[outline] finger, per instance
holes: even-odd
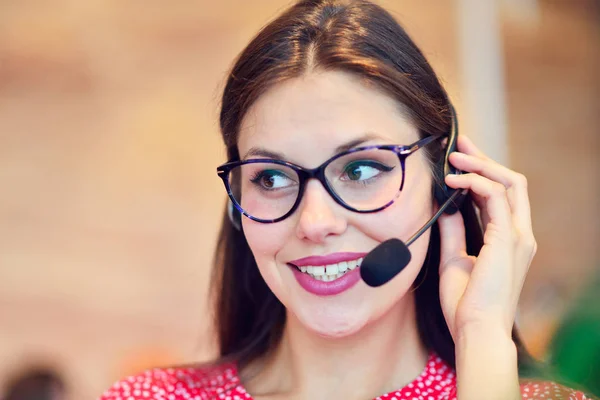
[[[457,147],[459,152],[475,156],[476,157],[484,159],[489,159],[489,157],[478,148],[471,139],[464,135],[460,135],[457,139]]]
[[[505,288],[515,286],[515,282],[522,280],[528,267],[528,263],[519,261],[514,263],[515,250],[521,253],[520,239],[518,243],[513,223],[513,219],[504,186],[485,177],[472,173],[460,175],[447,175],[446,180],[448,186],[458,189],[468,189],[477,196],[481,197],[484,204],[482,211],[486,211],[491,220],[485,228],[484,243],[491,246],[484,246],[479,254],[478,259],[482,259],[481,268],[476,268],[472,274],[481,281],[486,293],[493,294],[498,298],[502,295],[501,290],[505,291],[507,296],[514,292]],[[506,268],[507,259],[511,268]],[[515,243],[519,245],[515,249]]]
[[[486,211],[491,221],[498,229],[498,233],[502,233],[503,239],[509,239],[512,234],[512,216],[506,193],[506,188],[501,184],[480,175],[472,173],[458,175],[450,174],[446,176],[445,180],[449,187],[456,189],[470,189],[474,194],[484,199],[480,202],[482,211]]]
[[[440,267],[440,281],[439,285],[440,295],[440,302],[442,310],[452,335],[456,338],[456,329],[455,325],[457,308],[460,301],[467,290],[471,276],[476,260],[474,256],[463,256],[465,257],[453,259],[444,265]]]
[[[463,219],[461,213],[459,212],[451,215],[446,214],[442,214],[438,220],[438,224],[440,232],[440,264],[443,266],[450,260],[458,258],[466,255],[466,247],[465,228]]]
[[[500,183],[505,186],[510,207],[514,216],[516,228],[521,232],[526,233],[532,230],[530,205],[527,187],[527,181],[524,175],[518,173],[490,159],[483,159],[471,155],[455,152],[450,155],[450,161],[455,167],[463,171],[476,173],[493,181]]]
[[[463,171],[470,172],[475,172],[501,184],[508,188],[521,184],[519,174],[500,164],[490,159],[483,159],[469,154],[457,152],[453,152],[450,156],[450,160],[453,166]]]

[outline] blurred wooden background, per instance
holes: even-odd
[[[28,363],[49,362],[61,369],[71,385],[73,399],[92,399],[119,377],[153,365],[203,360],[213,355],[206,296],[211,259],[225,196],[214,167],[225,159],[217,124],[219,95],[231,61],[260,27],[290,3],[283,0],[244,1],[240,0],[166,2],[154,0],[53,0],[0,0],[0,387],[5,376]],[[593,0],[520,2],[504,0],[500,12],[508,128],[509,165],[529,176],[534,225],[540,247],[522,296],[520,323],[531,350],[541,356],[555,325],[590,276],[600,268],[598,209],[600,170],[597,158],[600,124],[600,18]],[[457,0],[390,0],[381,2],[395,14],[427,54],[456,102],[463,122],[469,127],[469,110],[461,106],[464,83],[457,55]],[[478,132],[466,132],[477,140]]]

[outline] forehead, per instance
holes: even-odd
[[[375,135],[379,138],[368,142],[374,142],[396,144],[409,144],[418,139],[418,133],[399,103],[380,91],[361,82],[353,76],[347,73],[330,71],[312,73],[280,83],[264,93],[250,109],[242,122],[238,142],[239,153],[242,158],[251,149],[259,148],[283,154],[287,160],[303,164],[315,164],[332,155],[337,147],[368,134]]]

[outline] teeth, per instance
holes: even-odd
[[[326,268],[326,275],[330,276],[334,276],[338,274],[339,270],[338,268],[338,264],[335,264],[331,265],[327,265]]]
[[[352,270],[360,266],[363,260],[362,258],[359,259],[345,262],[341,262],[337,264],[333,264],[325,266],[305,266],[299,267],[301,272],[306,273],[310,275],[314,278],[322,281],[329,282],[337,279],[344,275],[348,271]]]
[[[346,262],[342,262],[338,264],[339,273],[343,273],[347,271],[348,269],[348,263]]]

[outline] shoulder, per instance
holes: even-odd
[[[239,381],[235,364],[224,364],[215,366],[193,367],[159,368],[149,370],[137,375],[128,377],[116,383],[101,396],[98,400],[174,400],[196,398],[193,396],[202,396],[202,398],[213,398],[224,393],[233,394],[242,390]]]
[[[558,384],[550,381],[528,381],[520,383],[521,393],[522,400],[592,400],[592,398],[587,396],[582,392]],[[456,387],[453,387],[448,398],[451,400],[456,400]]]
[[[579,400],[591,400],[591,398],[586,396],[584,393],[561,385],[551,381],[533,381],[521,382],[521,393],[523,399],[549,399]]]

